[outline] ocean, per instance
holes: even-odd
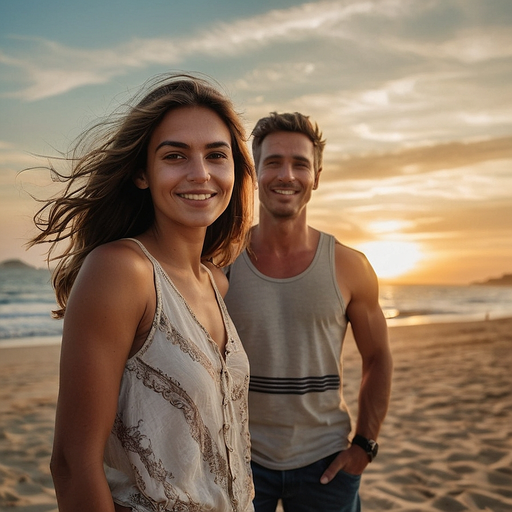
[[[380,288],[380,302],[387,319],[389,326],[490,319],[505,317],[512,317],[512,287],[498,286],[443,286],[421,285],[389,285],[383,284]],[[0,268],[0,347],[25,346],[48,344],[59,344],[62,332],[62,321],[53,319],[50,312],[57,308],[53,290],[50,283],[50,271],[42,269]]]
[[[389,326],[464,321],[472,321],[512,317],[512,286],[494,286],[472,285],[461,286],[423,285],[380,285],[380,303],[386,317]]]
[[[57,308],[53,289],[50,282],[51,278],[50,270],[29,268],[10,268],[0,267],[0,347],[34,345],[59,343],[62,333],[62,321],[56,320],[51,317],[51,311]]]

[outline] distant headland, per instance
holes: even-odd
[[[488,280],[484,281],[477,282],[471,283],[475,285],[494,286],[512,286],[512,274],[503,274],[501,277],[497,278],[489,278]]]
[[[5,260],[1,262],[0,263],[0,268],[21,269],[35,269],[37,268],[33,266],[26,263],[21,260],[17,259],[8,259],[10,260]]]

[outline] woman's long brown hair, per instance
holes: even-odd
[[[86,256],[99,245],[126,237],[134,237],[146,231],[154,222],[154,210],[149,190],[135,187],[134,179],[146,165],[148,143],[154,130],[169,111],[184,106],[201,106],[211,109],[219,115],[230,131],[235,168],[235,181],[232,196],[227,208],[207,230],[201,258],[222,266],[231,263],[243,248],[252,222],[255,175],[253,163],[247,148],[245,130],[230,100],[204,79],[188,75],[169,75],[159,77],[146,85],[126,110],[113,115],[85,132],[76,142],[69,156],[61,159],[72,168],[69,173],[60,172],[50,165],[54,178],[66,184],[61,194],[45,201],[34,217],[34,221],[40,233],[28,242],[28,247],[49,242],[48,262],[59,261],[51,277],[60,309],[53,312],[55,317],[63,318],[70,291]],[[67,241],[67,245],[62,250],[62,243]]]

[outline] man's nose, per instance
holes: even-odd
[[[289,182],[294,181],[295,177],[293,173],[293,166],[289,163],[283,163],[283,164],[280,168],[278,174],[278,179],[279,179],[284,182]]]

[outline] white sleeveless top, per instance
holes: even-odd
[[[252,511],[253,487],[250,466],[250,447],[247,404],[249,369],[247,358],[220,294],[208,269],[225,325],[227,340],[224,358],[218,346],[198,320],[156,259],[151,256],[139,241],[133,239],[153,264],[156,295],[156,311],[152,327],[143,347],[127,361],[122,379],[115,422],[106,447],[104,459],[106,476],[115,502],[138,512],[159,511]]]

